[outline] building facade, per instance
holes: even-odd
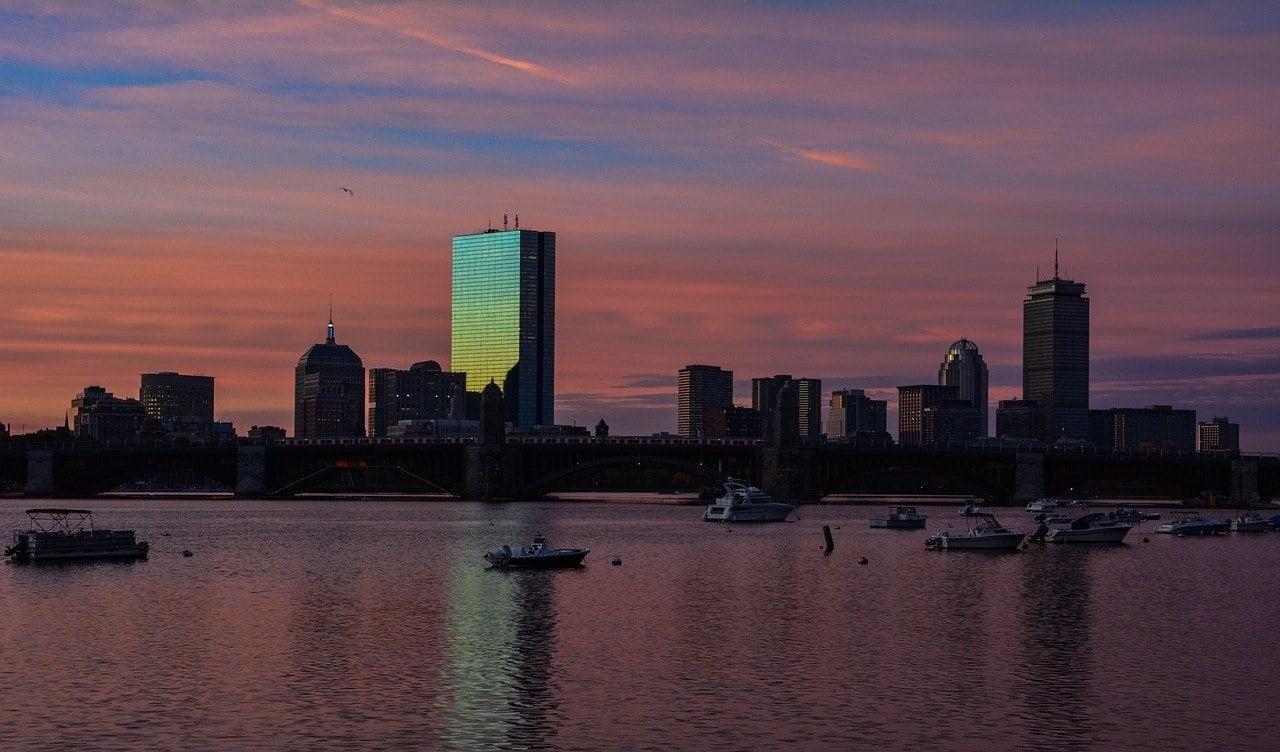
[[[141,374],[140,399],[148,416],[159,421],[168,437],[192,439],[205,442],[224,442],[234,439],[234,428],[228,423],[215,423],[214,418],[214,376],[186,375],[170,372]]]
[[[1099,449],[1121,452],[1156,451],[1195,452],[1196,445],[1197,424],[1195,410],[1176,409],[1168,405],[1151,405],[1141,408],[1116,408],[1089,411],[1090,422],[1093,428],[1090,440]]]
[[[821,442],[822,433],[822,388],[820,379],[804,378],[794,378],[788,374],[778,374],[773,377],[752,378],[752,406],[761,416],[761,438],[771,439],[776,431],[779,418],[778,412],[778,395],[780,390],[788,384],[792,385],[796,391],[799,436],[802,443],[809,444]]]
[[[898,386],[899,400],[899,443],[904,446],[933,445],[939,443],[968,441],[977,438],[977,418],[976,411],[970,402],[959,397],[959,387],[951,385],[925,385]]]
[[[401,421],[458,420],[465,418],[466,375],[461,373],[444,372],[437,361],[423,361],[412,365],[409,369],[375,368],[368,371],[368,436],[373,437],[385,437],[389,435],[389,428]]]
[[[328,325],[326,341],[312,345],[300,358],[295,369],[295,437],[302,439],[364,437],[364,368],[361,359],[349,346],[336,344],[334,325],[331,317]]]
[[[686,438],[710,438],[708,419],[712,413],[731,407],[733,403],[733,372],[709,365],[694,364],[685,366],[678,372],[677,421],[677,435]]]
[[[892,440],[887,431],[887,401],[870,399],[863,390],[857,389],[833,390],[829,401],[826,437],[829,442],[881,444]]]
[[[555,233],[518,229],[454,236],[452,246],[452,300],[451,371],[465,373],[471,389],[479,390],[492,381],[502,389],[507,420],[520,429],[553,424],[555,340]]]
[[[118,398],[100,386],[88,386],[72,400],[70,417],[72,432],[75,437],[106,442],[131,442],[138,441],[149,417],[140,400],[129,398]],[[160,424],[152,418],[153,424],[157,430]],[[146,438],[161,438],[153,433]]]
[[[977,412],[978,423],[977,435],[984,438],[989,436],[988,407],[988,369],[976,344],[966,339],[961,339],[951,344],[939,370],[938,385],[958,387],[959,398],[968,400]]]
[[[1204,452],[1223,451],[1236,451],[1240,450],[1239,435],[1240,425],[1230,422],[1228,417],[1215,417],[1209,422],[1202,422],[1198,424],[1199,450]]]
[[[1089,299],[1085,297],[1085,284],[1059,278],[1055,253],[1055,268],[1053,279],[1038,281],[1028,288],[1028,296],[1023,305],[1023,399],[1036,403],[1043,412],[1045,425],[1041,440],[1048,443],[1063,439],[1085,440],[1089,436]]]

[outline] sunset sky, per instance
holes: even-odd
[[[1034,278],[1051,274],[1057,237],[1064,276],[1086,283],[1092,304],[1091,408],[1168,404],[1238,421],[1245,451],[1280,452],[1280,3],[1251,3],[893,3],[556,3],[152,2],[0,2],[0,420],[19,432],[61,424],[73,396],[89,384],[136,398],[141,372],[168,371],[215,376],[218,420],[293,428],[293,369],[301,353],[324,338],[331,293],[337,336],[373,368],[449,359],[450,238],[520,214],[522,227],[557,232],[557,422],[593,425],[603,417],[618,435],[675,430],[676,371],[690,363],[733,369],[739,402],[749,404],[751,378],[782,373],[823,379],[824,390],[859,387],[894,404],[898,384],[933,383],[949,343],[963,337],[976,341],[991,370],[991,401],[1021,396],[1021,302]]]

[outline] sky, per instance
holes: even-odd
[[[141,373],[168,371],[215,376],[217,420],[293,428],[293,369],[304,350],[324,339],[331,294],[337,337],[372,367],[403,368],[429,358],[449,367],[451,238],[521,216],[522,227],[557,232],[556,420],[630,435],[675,430],[676,374],[684,364],[713,364],[734,371],[737,402],[750,404],[750,378],[786,373],[890,400],[892,433],[897,385],[933,383],[950,343],[974,340],[990,369],[990,402],[1021,396],[1021,304],[1035,278],[1049,275],[1059,248],[1062,277],[1086,283],[1091,305],[1091,408],[1169,404],[1240,423],[1243,450],[1280,454],[1280,4],[1259,3],[403,3],[343,2],[0,2],[0,417],[15,433],[62,424],[72,398],[88,384],[136,397]]]

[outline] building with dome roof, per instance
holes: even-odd
[[[978,415],[978,429],[980,437],[988,437],[988,369],[976,344],[967,339],[961,339],[951,344],[940,367],[938,381],[939,385],[958,387],[960,399],[969,400]]]
[[[300,358],[295,370],[295,437],[303,439],[358,437],[364,436],[364,367],[361,359],[349,346],[336,344],[334,325],[331,314],[325,342],[312,345]]]

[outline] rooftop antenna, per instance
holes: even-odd
[[[504,231],[507,231],[508,227],[508,217],[507,213],[504,213],[503,218],[503,227]]]
[[[519,229],[520,225],[518,212],[515,216],[515,229]]]
[[[330,292],[329,311],[329,320],[327,328],[327,339],[326,344],[335,344],[335,336],[333,318],[333,294]]]
[[[1059,238],[1055,237],[1055,253],[1054,276],[1055,280],[1059,279],[1059,262],[1058,239]]]

